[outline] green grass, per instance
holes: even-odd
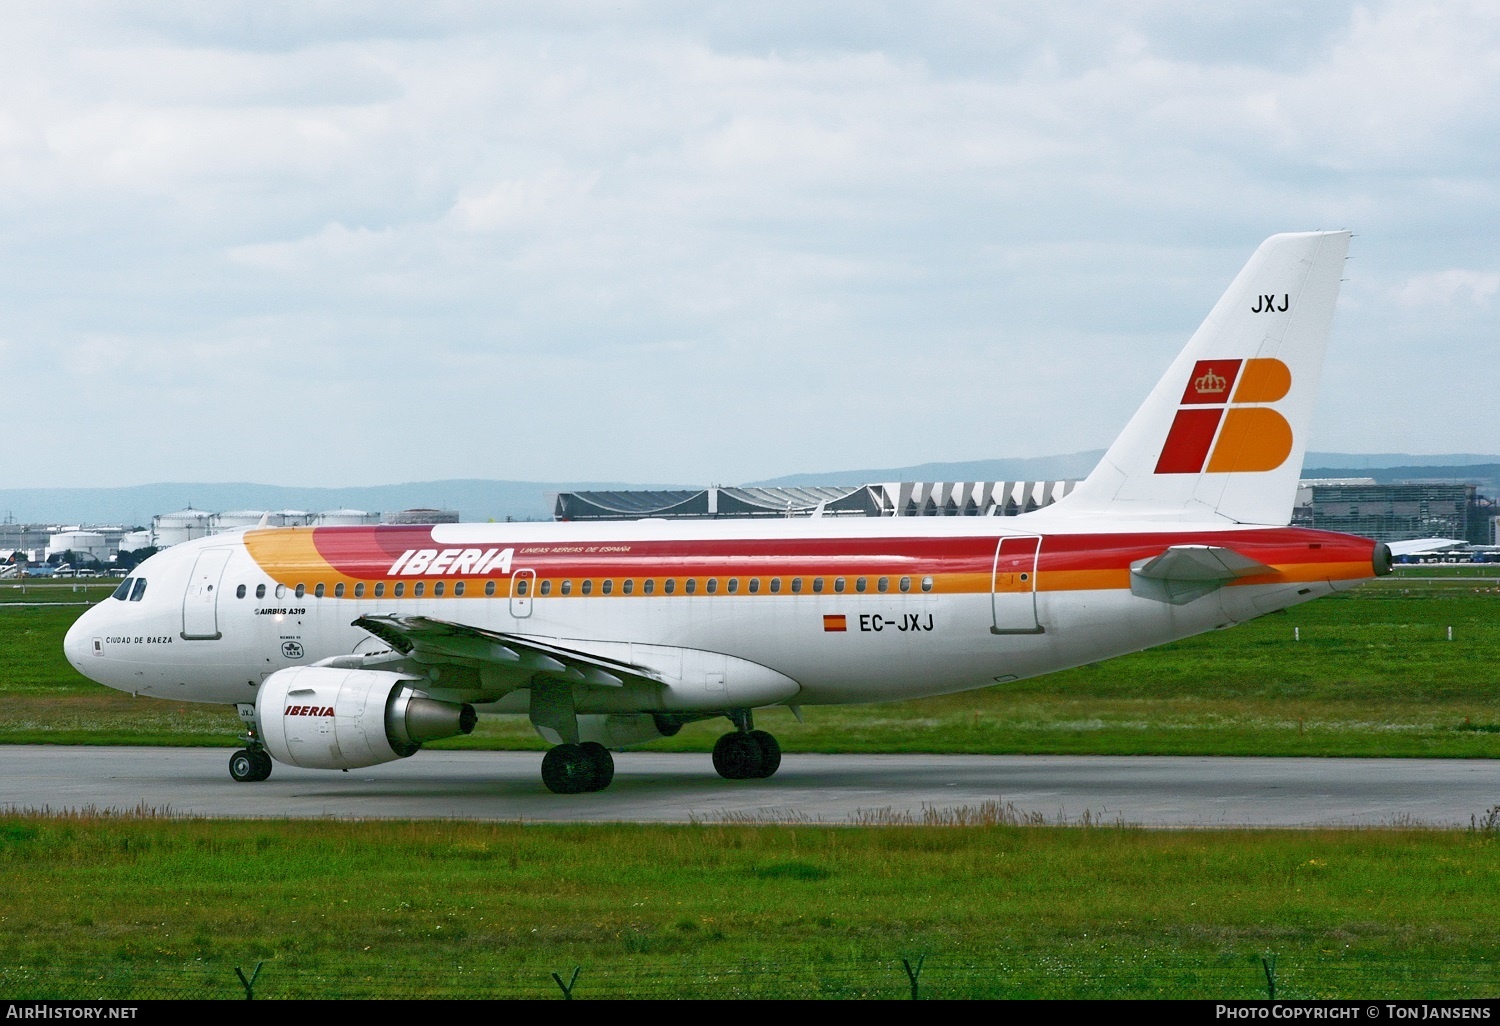
[[[1261,954],[1277,955],[1279,994],[1288,997],[1420,997],[1493,995],[1500,987],[1500,847],[1492,831],[1334,830],[1177,832],[1041,827],[532,826],[441,822],[270,822],[14,816],[0,819],[0,864],[10,897],[0,912],[0,997],[240,996],[232,968],[266,961],[256,996],[559,995],[549,973],[581,966],[579,997],[658,993],[681,997],[757,995],[899,997],[908,989],[898,960],[925,954],[924,994],[935,997],[1111,996],[1241,998],[1265,996]]]
[[[758,713],[758,724],[774,731],[788,751],[1500,757],[1500,578],[1469,573],[1445,580],[1424,580],[1435,568],[1417,567],[1347,595],[1327,598],[1241,626],[1074,670],[959,695],[894,704],[808,708],[800,725],[784,709]],[[0,742],[233,745],[241,727],[231,709],[132,697],[84,681],[62,659],[61,640],[79,607],[3,608],[6,593],[0,593]],[[435,748],[545,748],[522,718],[485,718],[472,736],[436,744]],[[706,751],[723,728],[723,721],[705,721],[653,746],[660,750]]]
[[[93,579],[57,581],[29,579],[24,581],[0,580],[0,604],[34,603],[73,604],[85,602],[97,602],[110,595],[119,585],[119,579]]]

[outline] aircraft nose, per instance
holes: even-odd
[[[87,661],[92,654],[94,633],[91,621],[96,619],[95,610],[89,609],[80,616],[67,631],[63,643],[65,658],[82,674],[89,677]]]

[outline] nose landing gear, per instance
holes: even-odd
[[[271,775],[273,764],[271,757],[262,749],[241,749],[232,755],[229,763],[230,775],[236,782],[256,782],[265,780]]]
[[[253,782],[264,781],[272,774],[273,762],[259,737],[254,704],[243,703],[236,706],[237,712],[245,725],[246,733],[239,738],[247,744],[247,748],[234,752],[229,763],[230,776],[237,782]]]

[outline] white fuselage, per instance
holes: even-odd
[[[277,530],[213,537],[177,546],[144,562],[131,578],[144,594],[104,601],[84,614],[67,636],[67,655],[79,672],[116,689],[168,699],[221,703],[250,702],[264,679],[279,669],[386,647],[352,621],[365,614],[415,615],[548,642],[625,661],[645,661],[670,676],[680,655],[719,654],[767,667],[797,682],[792,705],[886,701],[976,688],[1107,658],[1233,624],[1373,577],[1367,540],[1294,529],[1185,524],[1133,526],[1070,521],[1043,511],[1015,518],[909,518],[571,524],[468,524],[421,528],[435,552],[514,551],[506,565],[479,577],[474,560],[459,573],[391,574],[389,554],[408,544],[383,545],[382,528],[299,529],[339,541],[338,532],[364,532],[327,560],[264,555]],[[1178,605],[1134,591],[1129,568],[1171,544],[1232,539],[1241,551],[1259,552],[1276,573],[1247,579]],[[1005,537],[1040,537],[1039,551],[1011,575],[993,553]],[[659,708],[659,699],[625,690],[601,691],[598,701],[611,711]],[[204,553],[216,553],[223,566],[209,594],[192,578]],[[504,702],[506,693],[467,694],[479,703]],[[366,560],[359,546],[378,542],[388,551]],[[516,580],[529,576],[529,595],[515,595]],[[453,595],[458,579],[469,582],[464,595]]]

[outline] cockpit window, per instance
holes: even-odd
[[[112,598],[123,601],[127,599],[132,586],[134,582],[133,578],[127,577],[115,590],[112,594]]]
[[[147,583],[146,579],[138,577],[135,581],[129,600],[133,602],[137,602],[141,601],[146,591]]]

